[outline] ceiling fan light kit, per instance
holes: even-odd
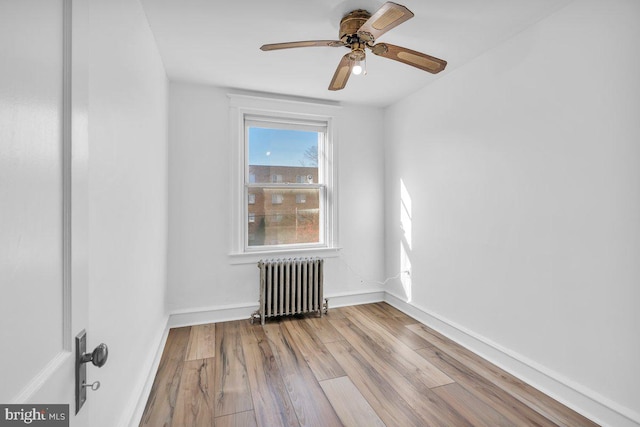
[[[349,55],[349,59],[351,60],[351,70],[352,74],[357,75],[363,74],[366,75],[366,56],[364,48],[354,48]]]
[[[354,10],[343,17],[340,23],[339,40],[323,40],[288,42],[262,45],[260,49],[264,51],[303,47],[347,47],[351,51],[342,57],[329,86],[329,90],[341,90],[346,86],[350,74],[366,74],[366,49],[370,50],[373,54],[407,64],[433,74],[438,73],[446,68],[447,61],[410,49],[385,43],[375,44],[376,39],[386,32],[413,17],[413,13],[407,7],[391,2],[387,2],[378,9],[373,15],[362,9]]]

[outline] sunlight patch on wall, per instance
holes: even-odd
[[[412,218],[411,214],[412,206],[411,198],[405,185],[402,179],[400,181],[401,200],[400,198],[400,211],[401,229],[403,232],[403,237],[407,245],[409,250],[411,250],[412,240],[411,241],[412,225]]]
[[[411,264],[412,236],[412,203],[410,195],[402,179],[400,181],[400,223],[402,235],[400,243],[400,271],[410,273],[400,275],[402,286],[408,302],[410,302],[412,298]]]
[[[400,244],[400,264],[402,272],[411,272],[411,262],[408,252],[407,254],[406,246],[404,240]],[[411,302],[412,298],[412,283],[410,274],[402,273],[400,276],[401,283],[406,297],[406,302]]]

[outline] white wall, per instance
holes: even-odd
[[[90,393],[87,403],[90,407],[92,427],[109,427],[128,422],[140,392],[166,323],[165,308],[167,228],[167,189],[168,81],[161,60],[141,6],[137,0],[90,0],[89,124],[89,272],[90,324],[87,329],[89,350],[101,342],[107,343],[110,351],[109,360],[103,368],[88,367],[88,381],[100,380],[103,384],[99,391]]]
[[[386,113],[387,205],[387,270],[393,272],[399,268],[402,237],[400,226],[401,181],[411,202],[411,304],[461,327],[517,356],[602,403],[640,422],[640,316],[637,305],[640,300],[640,125],[640,60],[636,41],[640,40],[640,3],[631,0],[601,1],[577,1],[461,68],[444,75],[432,85],[389,108]],[[396,282],[388,290],[406,299],[402,283]]]
[[[170,311],[177,312],[235,306],[257,306],[259,296],[258,281],[258,270],[255,263],[232,265],[228,256],[231,251],[229,227],[231,223],[231,203],[229,187],[231,183],[231,151],[228,91],[220,88],[171,82],[170,86],[169,213],[168,299]],[[327,259],[325,266],[325,295],[380,290],[381,286],[375,283],[361,283],[361,278],[350,269],[370,279],[382,281],[384,268],[382,259],[384,234],[382,217],[384,177],[383,168],[381,110],[367,107],[344,106],[338,114],[337,142],[339,197],[340,257]]]

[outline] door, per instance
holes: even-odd
[[[36,405],[69,404],[70,426],[89,426],[89,404],[75,417],[75,366],[74,337],[87,323],[87,196],[86,61],[86,49],[82,43],[87,20],[87,8],[82,0],[1,0],[0,5],[0,287],[0,404]]]

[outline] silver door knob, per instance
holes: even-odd
[[[108,346],[104,343],[102,343],[94,349],[92,353],[85,353],[81,356],[80,361],[81,364],[91,362],[94,366],[98,367],[102,367],[106,363],[108,356]]]

